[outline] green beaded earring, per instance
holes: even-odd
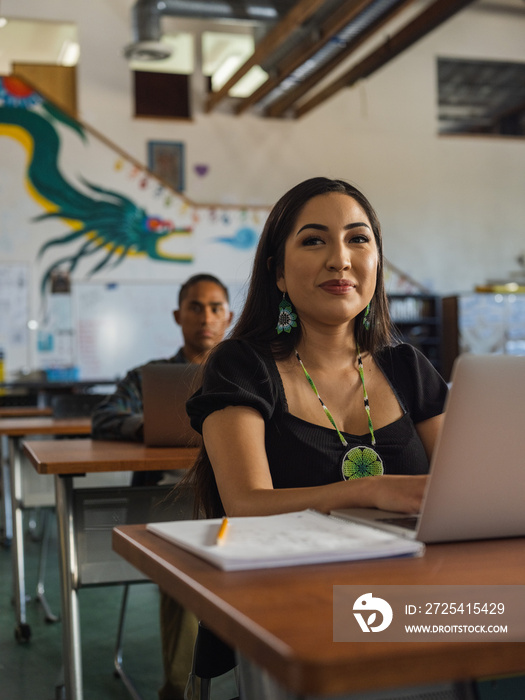
[[[369,302],[366,308],[365,313],[363,317],[363,324],[367,332],[370,328],[370,321],[369,317],[370,309],[370,302]]]
[[[296,318],[297,320],[297,315],[293,311],[291,304],[286,298],[286,293],[283,291],[283,297],[279,305],[279,311],[278,322],[276,328],[278,335],[284,331],[287,333],[291,332],[292,327],[297,327]]]

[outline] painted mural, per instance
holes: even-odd
[[[268,208],[197,204],[175,191],[92,130],[73,119],[19,79],[0,77],[0,264],[6,266],[1,279],[12,280],[11,266],[23,264],[25,292],[29,290],[29,318],[35,333],[26,330],[23,339],[18,331],[16,343],[9,323],[0,324],[0,347],[7,351],[7,364],[11,373],[29,366],[47,367],[79,364],[111,371],[93,355],[86,359],[89,338],[81,328],[103,326],[85,307],[85,296],[90,296],[89,282],[100,283],[93,287],[102,310],[118,305],[120,315],[133,315],[137,328],[147,327],[153,317],[162,326],[155,310],[175,305],[177,287],[188,277],[198,272],[210,272],[222,278],[234,290],[243,286]],[[172,348],[178,339],[159,337],[164,331],[151,332],[151,347],[135,337],[130,344],[141,347],[144,357],[160,345],[158,353]],[[68,304],[51,292],[53,284],[63,275],[72,282]],[[140,315],[137,305],[122,309],[123,299],[132,299],[132,286],[141,285],[141,296],[149,302]],[[143,355],[130,355],[129,362],[141,361]],[[13,296],[6,287],[5,298]]]
[[[74,370],[71,376],[83,378],[120,376],[125,369],[153,358],[171,355],[182,339],[171,318],[180,285],[193,273],[208,272],[219,276],[230,289],[232,309],[238,314],[242,306],[253,254],[270,207],[197,204],[173,189],[90,128],[73,119],[26,84],[13,77],[0,78],[0,300],[4,300],[0,317],[0,344],[9,376],[16,377],[35,367],[51,374],[57,369]],[[390,288],[411,288],[412,282],[386,265]],[[10,322],[22,307],[28,308],[26,326]],[[67,294],[56,288],[56,281],[67,278]],[[207,165],[199,163],[193,167],[201,176],[207,175]]]
[[[59,268],[73,274],[81,260],[89,259],[94,261],[87,274],[91,276],[108,267],[114,267],[130,256],[145,256],[154,261],[177,263],[192,263],[195,257],[189,252],[164,253],[161,249],[163,239],[191,235],[194,227],[187,221],[179,224],[158,211],[149,211],[130,195],[104,186],[99,182],[90,181],[80,174],[76,182],[61,171],[58,160],[62,139],[57,127],[66,127],[85,143],[90,139],[83,127],[16,78],[2,78],[0,84],[0,135],[16,138],[27,150],[26,184],[31,195],[45,211],[32,219],[37,222],[47,220],[60,221],[67,226],[66,231],[50,238],[38,249],[37,257],[51,259],[42,273],[40,288],[44,292],[53,272]],[[257,232],[252,228],[245,225],[232,232],[219,232],[214,241],[242,249],[252,248],[257,242]],[[153,185],[155,197],[169,206],[177,197],[158,181]],[[134,172],[138,187],[144,189],[151,186],[148,176]],[[123,158],[117,157],[114,164],[116,171],[124,167]],[[60,251],[69,244],[75,244],[75,249],[63,255]],[[229,216],[222,212],[222,224],[229,224]],[[183,200],[181,213],[190,208],[189,203]],[[192,212],[193,225],[199,221],[198,213]],[[216,222],[216,214],[212,210],[211,219]]]

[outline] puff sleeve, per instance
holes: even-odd
[[[193,428],[201,434],[203,421],[213,412],[229,406],[246,406],[257,410],[266,422],[272,418],[278,401],[279,388],[273,371],[274,361],[270,354],[266,355],[257,351],[247,342],[239,340],[226,340],[215,349],[208,360],[205,370],[202,387],[188,400],[186,407]]]
[[[384,351],[379,363],[390,382],[399,399],[411,416],[414,423],[418,423],[443,413],[448,390],[447,384],[430,362],[419,350],[408,344],[403,343],[396,346],[391,347]]]

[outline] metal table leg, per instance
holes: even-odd
[[[73,507],[73,478],[68,476],[55,476],[56,506],[59,542],[62,622],[63,656],[65,700],[82,700],[83,696],[82,681],[82,665],[79,608],[77,592],[78,582],[78,566],[74,538]]]
[[[6,547],[10,546],[12,538],[12,521],[11,494],[10,479],[8,457],[9,451],[7,435],[2,435],[0,445],[1,478],[2,482],[2,492],[3,502],[2,519],[3,543]]]
[[[11,496],[12,522],[12,545],[13,567],[14,599],[16,620],[15,637],[18,642],[28,642],[31,635],[30,627],[27,623],[26,612],[25,572],[24,559],[23,523],[21,463],[19,438],[9,436],[9,453]]]
[[[59,621],[60,617],[53,613],[47,600],[45,589],[45,578],[50,541],[51,537],[50,533],[52,517],[52,513],[50,509],[44,508],[42,516],[43,521],[42,530],[42,538],[38,572],[37,593],[37,599],[41,604],[45,614],[46,622],[51,623]]]

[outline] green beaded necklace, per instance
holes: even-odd
[[[353,479],[368,476],[380,475],[384,473],[382,460],[378,453],[369,446],[357,446],[344,453],[342,464],[342,473],[343,479]],[[340,440],[344,447],[348,447],[348,443],[339,430],[329,410],[322,400],[314,383],[296,350],[295,353],[298,360],[310,385],[318,399],[326,415],[335,429]],[[365,410],[367,414],[368,424],[372,445],[376,445],[376,441],[371,418],[369,402],[365,384],[364,372],[360,349],[358,344],[357,353],[358,369],[363,390]]]

